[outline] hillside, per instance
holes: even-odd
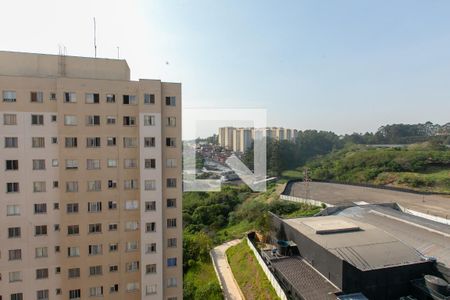
[[[312,180],[328,180],[353,183],[367,183],[393,186],[428,192],[443,192],[450,193],[450,148],[431,146],[427,144],[421,144],[419,145],[412,145],[407,148],[393,148],[389,149],[381,148],[374,148],[362,146],[354,146],[343,149],[318,158],[305,164],[310,170]]]

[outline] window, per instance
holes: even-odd
[[[113,265],[109,266],[109,272],[117,272],[118,270],[118,265]]]
[[[35,257],[38,258],[48,257],[48,248],[46,247],[38,247],[36,248],[35,249]]]
[[[89,126],[96,126],[100,125],[100,116],[98,115],[90,115],[86,116],[86,125]]]
[[[136,124],[136,117],[128,116],[124,116],[123,119],[123,125],[126,126],[135,126]]]
[[[51,137],[51,143],[53,144],[57,144],[58,142],[58,138],[56,137]]]
[[[11,294],[10,299],[11,300],[23,300],[23,293],[13,293],[15,294]]]
[[[168,258],[167,261],[167,267],[173,267],[177,266],[177,258]]]
[[[131,292],[136,291],[139,289],[139,283],[137,282],[130,282],[132,283],[127,283],[126,288],[127,292]]]
[[[33,192],[37,193],[40,192],[46,192],[46,182],[44,181],[36,181],[38,182],[33,182]]]
[[[45,163],[45,159],[34,159],[32,160],[33,170],[45,170],[46,168]]]
[[[167,241],[167,247],[170,248],[176,248],[177,246],[177,239],[175,238],[169,238]]]
[[[47,225],[38,225],[36,226],[35,227],[35,236],[47,235]]]
[[[48,300],[49,298],[49,291],[48,289],[46,290],[38,290],[36,293],[37,300]]]
[[[118,224],[116,223],[110,223],[108,226],[108,230],[111,231],[117,231],[118,229]]]
[[[3,147],[8,148],[18,148],[18,138],[16,137],[5,137],[5,141],[4,145],[6,145]]]
[[[102,267],[101,265],[98,265],[94,266],[90,266],[89,269],[89,275],[91,276],[102,275],[103,271],[102,273]]]
[[[67,103],[75,103],[76,101],[76,93],[72,92],[65,92],[64,95],[64,102]]]
[[[78,161],[76,160],[71,159],[67,159],[66,161],[65,159],[65,168],[68,170],[78,169]]]
[[[146,252],[147,254],[152,253],[156,253],[156,243],[149,243],[151,244],[146,244],[146,248],[145,246]]]
[[[112,243],[114,244],[109,244],[109,252],[114,252],[118,251],[118,243]]]
[[[156,119],[154,115],[144,115],[144,126],[154,126],[156,123]]]
[[[5,90],[7,91],[3,91],[3,102],[16,102],[16,93],[15,91],[11,91]]]
[[[155,274],[156,272],[156,264],[147,264],[146,267],[146,274]]]
[[[119,285],[118,284],[114,284],[110,286],[110,293],[114,293],[118,292],[119,288]]]
[[[116,124],[116,117],[114,116],[107,116],[106,119],[107,119],[106,122],[107,125],[112,125]]]
[[[102,225],[101,223],[97,223],[95,224],[89,224],[88,229],[89,230],[88,233],[101,233],[102,231]]]
[[[144,104],[155,104],[155,95],[153,94],[144,94]]]
[[[156,294],[157,292],[157,288],[156,284],[152,284],[154,285],[147,285],[146,288],[146,295]]]
[[[59,161],[56,159],[52,159],[52,167],[58,167],[59,165]]]
[[[102,253],[102,246],[101,244],[97,244],[95,245],[89,245],[88,248],[88,254],[91,255],[101,255]]]
[[[14,170],[18,170],[19,164],[18,160],[6,160],[5,163],[5,169],[8,171]]]
[[[69,225],[67,228],[67,234],[70,235],[79,235],[79,225]]]
[[[113,210],[117,209],[117,202],[113,200],[112,201],[108,201],[108,209]]]
[[[100,137],[88,137],[86,140],[86,147],[91,148],[96,148],[101,146],[101,141]]]
[[[69,213],[78,213],[79,209],[79,204],[77,203],[68,203],[66,206],[66,212]]]
[[[108,180],[108,189],[113,189],[117,188],[117,181],[115,180]]]
[[[113,94],[107,94],[106,97],[106,103],[115,103],[115,95]]]
[[[175,208],[176,206],[176,199],[174,198],[168,198],[167,201],[167,208]]]
[[[44,125],[44,116],[42,115],[33,115],[35,114],[31,115],[31,124],[34,125]]]
[[[139,204],[138,200],[127,200],[125,203],[125,209],[128,210],[135,210],[139,208]]]
[[[177,226],[176,218],[171,218],[167,219],[167,228],[176,228]]]
[[[41,269],[37,269],[36,272],[36,279],[43,279],[48,278],[48,270],[47,268],[43,268]]]
[[[144,182],[145,190],[156,190],[156,181],[154,180],[145,180]]]
[[[166,106],[176,106],[176,97],[174,96],[169,96],[165,97]]]
[[[145,168],[155,169],[156,167],[156,159],[145,159]]]
[[[101,212],[102,210],[102,204],[99,200],[98,202],[88,202],[88,212]]]
[[[146,201],[145,204],[145,211],[155,211],[156,209],[156,201]]]
[[[170,158],[166,160],[166,167],[169,168],[176,168],[177,166],[177,160],[172,158]]]
[[[43,101],[43,92],[31,92],[30,95],[30,101],[34,103],[42,103]]]
[[[76,181],[68,181],[70,182],[66,182],[66,192],[78,192],[78,182]]]
[[[125,180],[124,183],[124,188],[125,190],[138,189],[138,181],[136,179],[133,179],[129,180]]]
[[[144,137],[144,147],[155,147],[155,137]]]
[[[107,137],[107,146],[116,146],[116,137]]]
[[[92,191],[101,191],[101,181],[99,180],[95,180],[93,181],[88,181],[87,184],[87,190],[91,192]]]
[[[146,232],[155,232],[156,230],[156,223],[154,222],[148,222],[150,223],[146,223]]]
[[[176,127],[176,118],[174,117],[167,117],[166,120],[166,126],[169,127]]]
[[[52,93],[54,92],[50,93],[49,99],[53,101],[57,100],[56,93]]]
[[[43,137],[32,137],[32,148],[44,148],[45,146],[45,138]]]
[[[124,162],[124,168],[137,168],[137,160],[135,159],[125,159]]]
[[[75,299],[80,299],[81,297],[81,291],[80,289],[76,289],[74,290],[70,290],[69,293],[69,298],[70,300]]]
[[[6,125],[17,125],[17,118],[16,114],[4,114],[3,117],[3,124]]]
[[[123,104],[126,104],[133,105],[137,104],[137,100],[135,95],[123,95]]]
[[[131,242],[127,242],[126,247],[126,251],[128,252],[137,251],[138,249],[138,241],[129,241]]]
[[[65,140],[65,147],[68,148],[76,148],[77,146],[77,137],[66,137]]]
[[[22,256],[22,254],[21,249],[12,249],[14,250],[9,250],[8,252],[9,256],[9,260],[21,260]]]
[[[6,184],[7,188],[6,192],[9,193],[15,193],[19,192],[19,183],[17,182],[9,182],[7,183]]]
[[[7,205],[7,216],[19,216],[20,214],[20,206],[16,204],[14,205]]]
[[[125,230],[128,231],[134,231],[138,229],[138,222],[136,221],[127,221],[125,224]]]
[[[95,104],[99,103],[99,94],[97,93],[86,93],[85,96],[85,103],[90,104]]]
[[[139,261],[134,261],[126,263],[126,271],[129,272],[135,272],[139,270]]]
[[[167,281],[167,287],[176,287],[177,285],[177,278],[173,277],[170,277]]]
[[[109,168],[113,168],[117,167],[117,165],[118,163],[116,159],[107,159],[107,167]]]
[[[43,214],[47,213],[47,204],[45,203],[36,203],[38,204],[34,204],[34,213],[37,214]]]
[[[64,125],[69,126],[76,126],[77,124],[77,117],[74,115],[64,115]]]
[[[137,147],[137,138],[133,137],[124,137],[123,140],[123,144],[124,148],[132,148]]]
[[[176,188],[177,184],[177,182],[176,178],[167,178],[166,183],[168,185],[165,185],[169,188]]]
[[[8,238],[20,238],[21,236],[21,228],[19,227],[9,227],[8,230]]]
[[[56,122],[57,120],[57,115],[51,115],[51,122]]]
[[[169,147],[176,147],[176,139],[172,137],[168,137],[167,139],[166,137],[166,146]]]
[[[89,290],[89,295],[92,297],[98,297],[103,295],[103,287],[101,286],[97,287],[90,287]]]
[[[86,163],[87,165],[87,169],[89,170],[100,169],[100,160],[98,159],[87,159]]]
[[[80,268],[69,268],[68,271],[68,277],[71,278],[76,278],[80,277]]]
[[[9,272],[9,282],[13,282],[22,281],[22,275],[20,271],[15,271],[13,272]]]

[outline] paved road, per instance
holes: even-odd
[[[211,250],[211,254],[214,261],[214,265],[216,266],[219,277],[223,290],[224,295],[226,300],[246,300],[242,297],[242,293],[234,278],[233,274],[227,260],[226,253],[225,253],[228,248],[237,244],[241,242],[241,240],[233,240],[218,246]]]
[[[412,193],[365,187],[331,183],[309,182],[310,190],[310,199],[312,199],[335,205],[340,204],[362,201],[373,204],[386,203],[391,203],[395,202],[403,207],[420,212],[437,216],[444,218],[450,218],[450,197],[442,195],[423,195]],[[305,193],[305,187],[303,182],[293,183],[290,192],[290,196],[304,197]]]

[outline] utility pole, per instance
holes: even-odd
[[[303,178],[305,193],[305,199],[309,199],[310,197],[310,184],[311,180],[309,176],[309,168],[305,168],[303,172]]]

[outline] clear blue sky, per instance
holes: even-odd
[[[330,130],[342,133],[373,131],[385,123],[412,123],[430,121],[437,123],[450,122],[450,1],[380,1],[343,0],[325,1],[245,1],[230,0],[216,1],[199,0],[181,1],[100,0],[60,1],[52,0],[32,1],[2,1],[1,10],[10,12],[0,19],[0,27],[10,29],[2,32],[1,49],[37,52],[57,53],[58,43],[67,46],[68,54],[92,56],[92,16],[97,17],[99,56],[117,57],[116,46],[120,46],[120,56],[128,60],[134,78],[160,78],[165,81],[182,81],[184,105],[191,107],[248,107],[267,108],[269,125],[305,129],[310,128]]]

